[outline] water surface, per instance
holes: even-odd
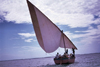
[[[97,54],[88,54],[76,55],[75,63],[71,64],[57,65],[54,63],[53,58],[54,57],[42,58],[37,58],[33,59],[35,58],[31,59],[26,59],[14,60],[4,61],[0,61],[0,67],[100,67],[100,53],[95,53]]]

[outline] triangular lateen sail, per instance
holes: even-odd
[[[28,5],[31,17],[33,25],[36,35],[38,41],[43,50],[48,53],[54,52],[58,47],[64,47],[63,38],[61,30],[53,23],[52,22],[51,20],[47,18],[44,14],[31,3],[27,0]],[[77,49],[73,44],[64,33],[64,37],[65,43],[66,48],[72,48]]]

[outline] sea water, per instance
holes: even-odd
[[[75,63],[71,64],[70,64],[56,65],[53,60],[53,57],[44,58],[40,58],[26,59],[14,60],[4,61],[0,61],[0,67],[100,67],[100,53],[96,53],[94,54],[86,54],[76,55]]]

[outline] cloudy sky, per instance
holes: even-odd
[[[99,6],[100,2],[99,0],[61,0],[28,0],[31,2],[48,17],[54,23],[62,30],[64,31],[64,32],[70,39],[75,45],[78,49],[77,51],[76,49],[76,54],[95,53],[96,53],[100,52],[100,31],[99,33],[100,27],[100,4]],[[8,60],[17,59],[32,58],[41,57],[54,56],[56,53],[57,52],[63,53],[65,51],[63,51],[64,49],[59,48],[58,50],[53,53],[47,54],[49,53],[45,53],[39,45],[37,41],[36,37],[32,24],[26,0],[0,0],[0,60]]]

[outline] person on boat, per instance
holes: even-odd
[[[73,47],[72,50],[74,55],[75,55],[75,51]]]
[[[59,53],[57,53],[55,58],[59,59],[57,58],[59,58]]]
[[[63,58],[68,58],[68,54],[64,53]]]
[[[64,55],[63,53],[62,58],[68,58],[68,50],[69,49],[65,50]]]
[[[71,57],[74,55],[71,53],[70,56]]]
[[[69,55],[72,56],[72,53]]]
[[[73,53],[72,57],[75,57],[75,51],[73,47],[72,49]]]
[[[64,52],[67,54],[68,54],[68,49]]]

